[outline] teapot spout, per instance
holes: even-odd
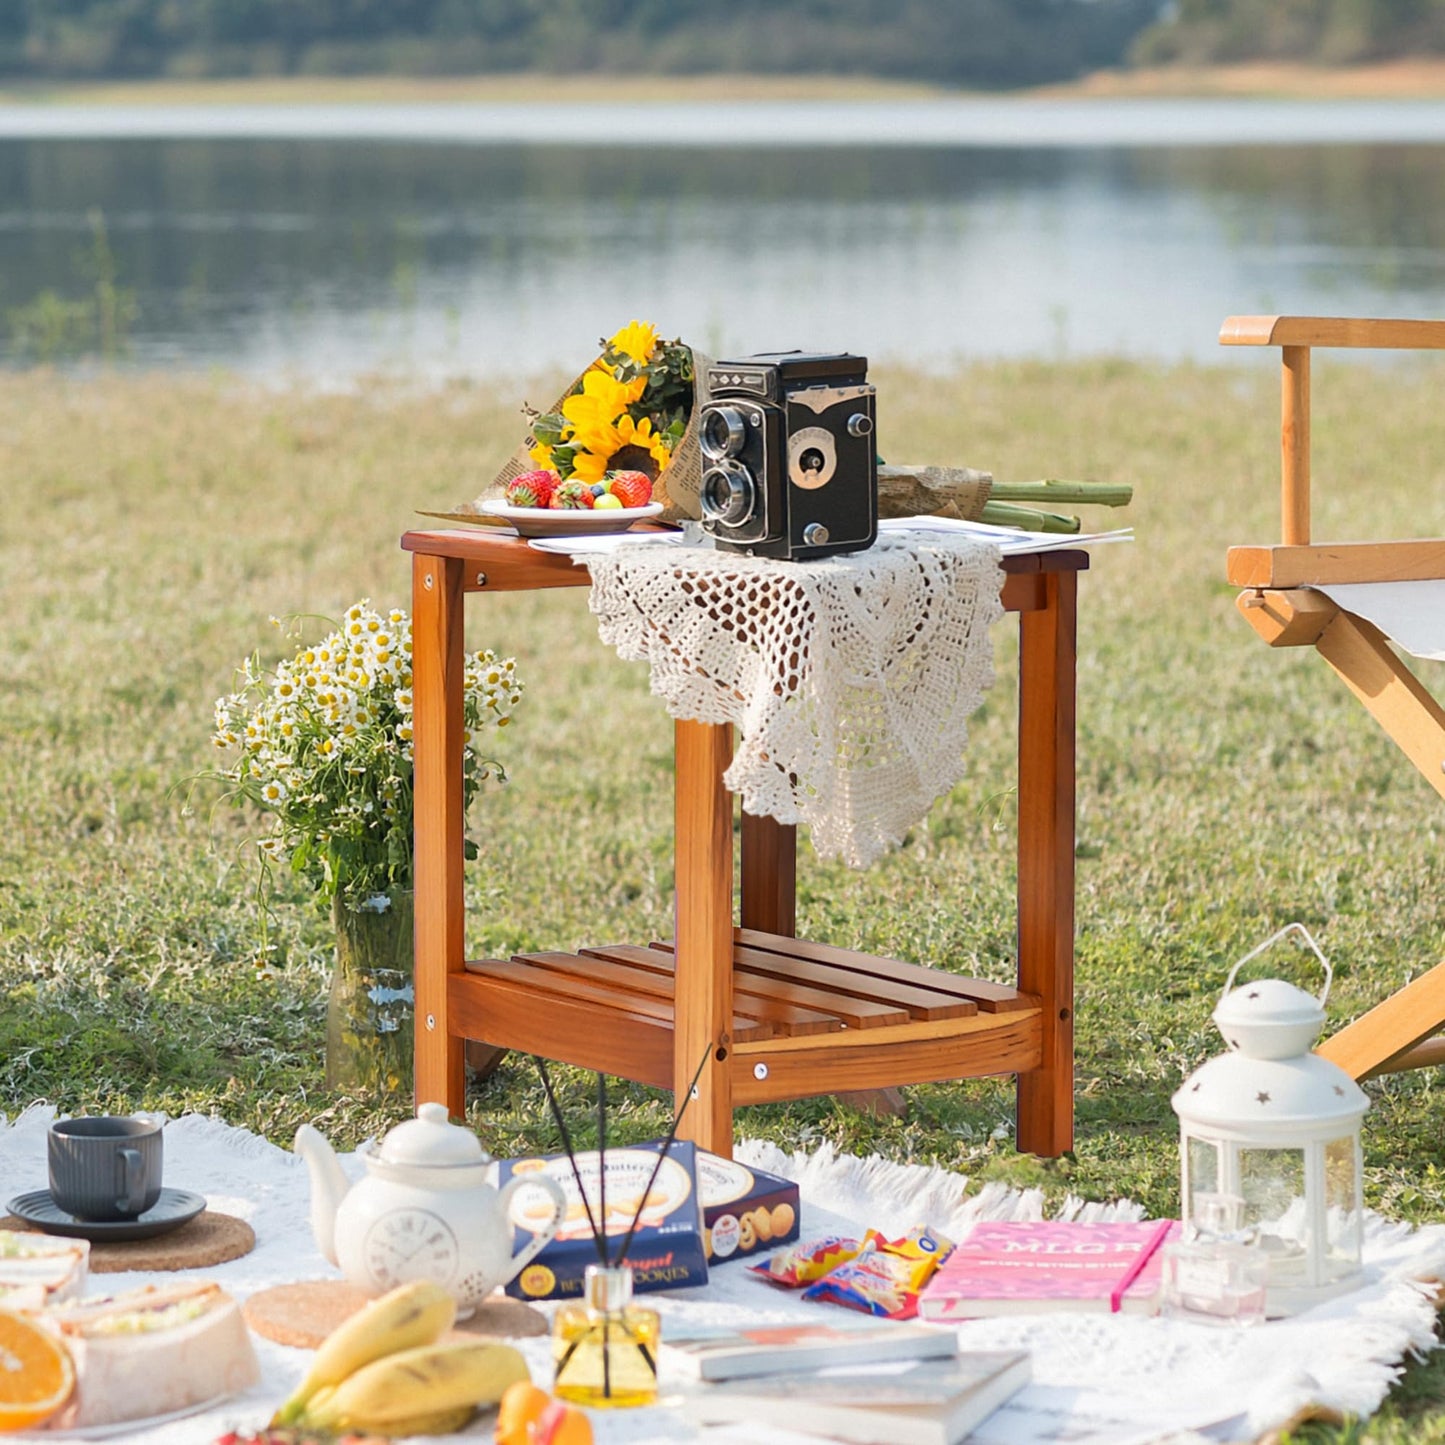
[[[294,1141],[294,1150],[307,1164],[311,1182],[310,1219],[316,1243],[322,1254],[332,1265],[337,1264],[334,1236],[337,1211],[351,1184],[328,1141],[312,1126],[304,1124],[297,1131]]]

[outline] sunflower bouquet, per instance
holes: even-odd
[[[588,485],[600,484],[609,471],[639,471],[654,481],[669,467],[688,429],[694,399],[694,361],[691,349],[679,340],[661,340],[653,324],[635,320],[601,343],[602,353],[552,412],[527,411],[531,422],[530,457],[537,467],[554,473],[564,483],[572,479]]]

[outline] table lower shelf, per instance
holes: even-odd
[[[1040,1066],[1042,1034],[1039,999],[1008,986],[793,938],[737,929],[733,952],[732,1099],[736,1105],[952,1078],[1026,1072]],[[668,1088],[673,1087],[674,960],[671,943],[620,944],[468,962],[449,982],[449,1010],[455,1034]]]

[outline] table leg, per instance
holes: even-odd
[[[733,918],[732,801],[721,780],[732,754],[731,726],[680,720],[675,725],[675,814],[676,928],[674,1056],[675,1107],[681,1108],[698,1063],[708,1055],[678,1134],[714,1154],[732,1157],[732,1105],[728,1057],[731,1051]]]
[[[454,1117],[466,1112],[462,1038],[454,1036],[449,1021],[447,995],[449,978],[464,969],[463,818],[462,755],[464,669],[462,560],[416,554],[413,564],[413,609],[415,984],[416,1014],[415,1079],[416,1102],[443,1102]]]
[[[1020,989],[1040,996],[1042,1003],[1042,1054],[1039,1068],[1020,1075],[1017,1082],[1017,1143],[1019,1150],[1052,1157],[1073,1148],[1073,1010],[1075,770],[1076,574],[1071,571],[1045,574],[1046,607],[1020,614],[1019,774],[1018,779],[1018,973]]]
[[[752,815],[744,811],[741,816],[740,861],[740,923],[743,928],[788,937],[796,936],[796,826],[782,824],[772,817]]]

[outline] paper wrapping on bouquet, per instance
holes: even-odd
[[[705,399],[705,373],[712,359],[690,347],[694,366],[694,402],[687,429],[675,448],[670,463],[653,482],[653,500],[663,505],[660,521],[678,521],[699,518],[702,462],[698,433],[698,416]],[[530,454],[536,439],[529,433],[488,485],[473,499],[459,504],[449,511],[424,511],[422,515],[463,522],[507,527],[511,524],[482,511],[479,503],[500,498],[507,483],[523,473],[536,469],[537,464]],[[563,402],[581,388],[582,380],[595,362],[577,376],[551,405],[543,409],[544,414],[560,411]]]
[[[887,465],[880,463],[877,468],[878,486],[878,514],[880,519],[930,515],[938,515],[973,521],[979,520],[991,495],[993,480],[991,472],[962,467]]]
[[[652,688],[675,718],[737,725],[741,740],[723,780],[749,813],[811,826],[815,851],[863,868],[897,843],[963,775],[968,720],[994,679],[989,626],[1002,615],[1000,552],[989,541],[921,532],[893,532],[867,551],[810,562],[778,561],[703,549],[629,547],[590,556],[591,610],[598,616],[600,636],[626,660],[648,660]]]

